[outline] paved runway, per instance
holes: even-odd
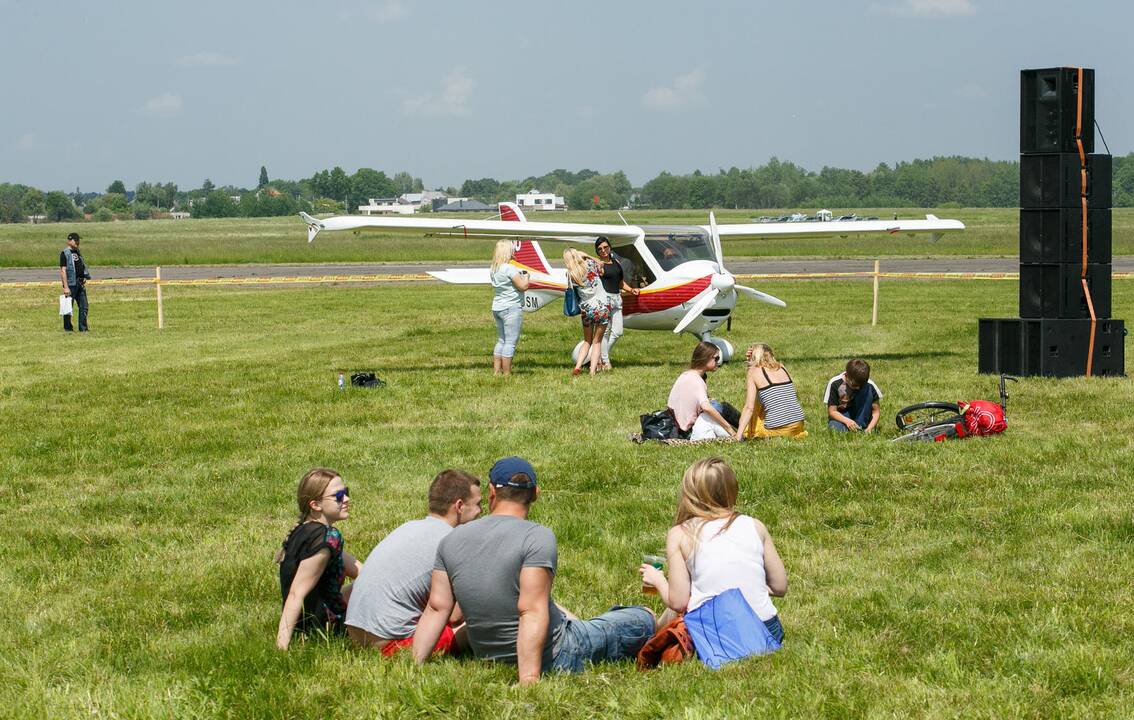
[[[456,267],[484,267],[483,262],[419,263],[282,264],[260,265],[171,265],[162,267],[162,280],[183,280],[229,278],[260,278],[302,276],[319,276],[410,275]],[[873,270],[873,260],[861,259],[792,258],[788,259],[726,259],[726,268],[734,274],[868,272]],[[883,259],[880,267],[883,272],[906,273],[930,272],[977,273],[1018,272],[1017,258],[945,258],[903,258]],[[0,283],[17,282],[59,281],[58,268],[0,268]],[[153,278],[154,267],[100,267],[96,265],[92,268],[93,279]],[[1134,272],[1134,256],[1114,257],[1113,272]]]

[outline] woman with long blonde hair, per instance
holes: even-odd
[[[754,343],[747,349],[746,398],[735,435],[736,439],[753,438],[786,437],[799,438],[807,436],[803,412],[792,378],[782,363],[775,356],[770,346],[764,343]]]
[[[611,313],[610,301],[601,281],[602,267],[599,261],[574,248],[567,248],[563,254],[568,276],[579,293],[580,307],[583,330],[583,342],[580,347],[572,374],[577,375],[581,373],[584,362],[589,361],[590,375],[594,375],[601,365],[602,337],[610,321]]]
[[[524,294],[529,286],[529,274],[512,263],[515,251],[514,243],[510,240],[499,240],[496,244],[490,269],[490,279],[494,294],[491,308],[497,331],[497,339],[493,351],[493,369],[495,375],[510,375],[515,351],[520,335],[522,324]]]
[[[751,608],[778,641],[783,641],[783,629],[771,597],[784,597],[788,585],[786,571],[768,530],[762,522],[737,510],[738,484],[735,472],[721,457],[710,457],[694,463],[684,472],[673,526],[667,534],[666,555],[669,568],[668,576],[650,564],[643,563],[640,568],[643,582],[656,588],[670,611],[679,614],[695,609],[708,600],[731,588],[738,588]]]

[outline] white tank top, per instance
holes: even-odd
[[[771,619],[778,613],[768,593],[763,558],[763,544],[752,517],[740,514],[726,531],[719,532],[726,522],[727,518],[704,522],[699,531],[695,550],[688,563],[691,579],[691,592],[687,610],[691,611],[709,599],[731,588],[739,589],[755,613],[762,621]]]

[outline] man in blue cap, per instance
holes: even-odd
[[[657,619],[647,607],[615,607],[598,617],[583,621],[558,606],[550,595],[557,564],[557,545],[553,531],[526,518],[539,493],[534,468],[524,459],[513,456],[498,460],[489,473],[489,516],[456,528],[441,540],[433,570],[428,604],[418,623],[413,646],[415,661],[421,663],[428,659],[457,602],[465,616],[469,643],[475,657],[517,664],[520,684],[537,683],[543,671],[581,672],[585,661],[595,662],[633,658],[655,631]]]

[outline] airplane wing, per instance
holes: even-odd
[[[544,222],[521,222],[498,220],[478,220],[472,219],[372,216],[340,216],[318,219],[304,213],[300,213],[308,228],[308,242],[313,241],[318,232],[348,230],[387,233],[402,233],[446,237],[529,238],[569,241],[600,236],[610,237],[615,245],[622,244],[614,240],[621,239],[631,242],[644,233],[639,226],[627,225]]]
[[[877,234],[905,234],[909,235],[930,234],[935,241],[943,234],[962,231],[966,228],[961,221],[948,219],[942,220],[929,213],[924,220],[855,220],[847,221],[723,224],[716,226],[721,238],[746,238],[751,239],[844,237],[854,235]]]

